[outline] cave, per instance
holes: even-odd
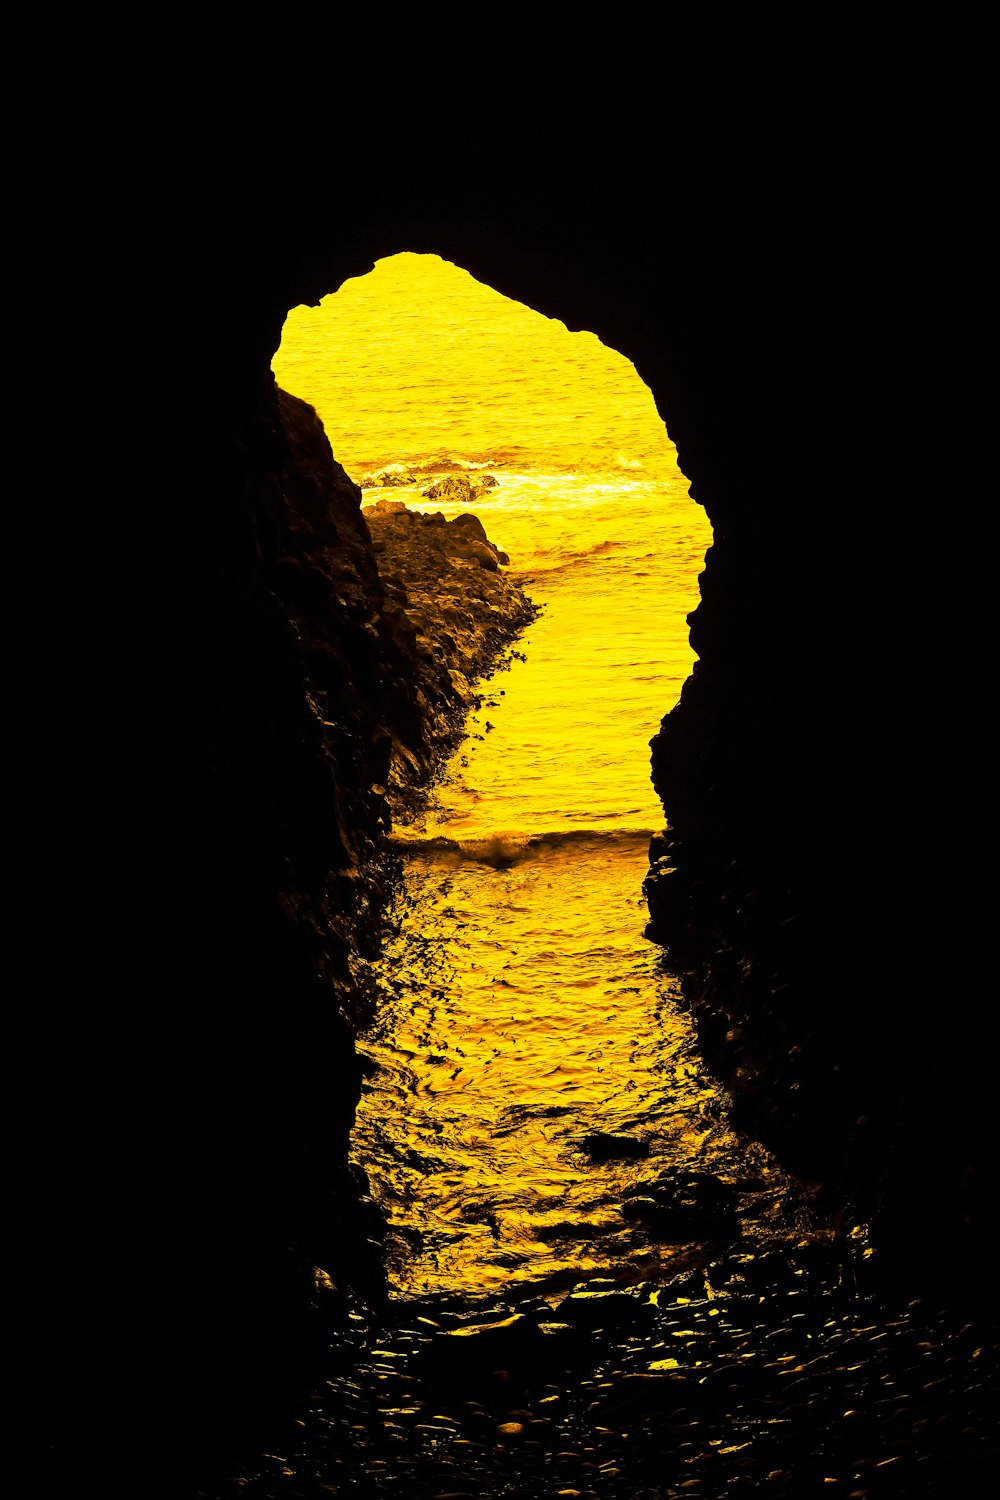
[[[971,672],[955,667],[948,710],[928,706],[924,678],[944,672],[947,647],[926,609],[939,540],[906,509],[926,485],[920,378],[931,381],[944,444],[959,445],[962,428],[890,276],[915,221],[904,205],[887,214],[861,145],[819,112],[803,117],[814,150],[810,174],[785,123],[760,110],[711,146],[651,88],[637,86],[627,109],[593,103],[594,89],[536,92],[529,67],[509,90],[489,82],[459,128],[440,109],[414,114],[385,99],[378,133],[320,117],[290,145],[254,114],[174,145],[144,186],[150,224],[165,207],[181,231],[136,268],[116,262],[108,278],[156,285],[138,342],[142,389],[119,397],[129,556],[144,556],[139,578],[116,547],[95,560],[81,617],[93,627],[81,702],[107,706],[116,749],[98,756],[83,826],[100,871],[75,920],[101,996],[97,1014],[71,1006],[52,1070],[56,1216],[47,1244],[59,1277],[68,1214],[97,1234],[91,1332],[114,1320],[121,1353],[99,1385],[104,1407],[123,1412],[123,1464],[170,1487],[263,1431],[323,1342],[312,1269],[321,1264],[379,1296],[378,1260],[345,1150],[360,1079],[351,1028],[367,1001],[352,976],[385,890],[378,857],[383,811],[372,797],[393,716],[401,713],[365,628],[379,585],[344,489],[330,501],[308,420],[278,401],[269,369],[285,315],[402,249],[440,254],[502,292],[622,350],[650,388],[716,536],[691,629],[700,667],[657,739],[652,768],[673,840],[651,872],[653,931],[684,962],[708,1057],[732,1090],[742,1122],[825,1184],[846,1236],[864,1226],[872,1251],[862,1274],[913,1294],[990,1300],[991,1052],[975,1010],[985,966],[986,903],[962,850],[983,781]],[[330,576],[311,567],[317,546],[340,556],[343,610],[325,615],[308,644],[337,682],[338,748],[323,747],[307,711],[301,624],[329,600]],[[57,1460],[72,1471],[99,1451],[101,1428],[54,1440]],[[125,1035],[128,1060],[108,1064],[108,1042]]]

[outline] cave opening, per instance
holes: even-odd
[[[848,1298],[835,1255],[791,1240],[749,1260],[719,1251],[706,1282],[677,1276],[668,1292],[566,1305],[554,1333],[539,1319],[470,1336],[428,1309],[420,1337],[450,1342],[461,1388],[451,1406],[428,1377],[432,1352],[407,1331],[376,1337],[299,1438],[286,1435],[240,1475],[241,1493],[265,1496],[400,1487],[408,1494],[592,1492],[803,1493],[838,1480],[846,1491],[909,1493],[952,1493],[961,1459],[984,1434],[982,1303],[990,1298],[991,1050],[982,1040],[969,954],[978,951],[956,845],[983,812],[967,762],[977,696],[958,674],[937,705],[911,689],[924,658],[911,633],[941,566],[940,528],[920,523],[917,497],[941,487],[940,453],[959,461],[971,427],[954,402],[955,359],[937,360],[926,330],[954,325],[956,280],[940,257],[924,253],[932,315],[916,319],[904,267],[927,246],[927,161],[912,172],[914,217],[900,211],[907,133],[873,86],[874,112],[892,120],[892,143],[862,129],[851,159],[851,88],[816,96],[828,147],[817,152],[800,104],[760,90],[727,123],[715,48],[695,107],[665,80],[662,49],[632,46],[638,73],[610,62],[603,44],[586,76],[566,58],[523,74],[441,79],[421,67],[352,69],[342,49],[334,85],[315,92],[316,118],[210,107],[226,138],[193,132],[190,158],[156,190],[157,157],[141,151],[120,196],[130,228],[101,258],[140,295],[86,298],[96,320],[121,307],[142,358],[110,388],[136,408],[131,428],[146,451],[156,404],[171,430],[149,462],[121,464],[129,510],[99,577],[76,568],[89,594],[114,610],[93,654],[77,650],[89,683],[102,656],[122,689],[120,643],[131,637],[140,653],[128,678],[159,720],[139,762],[165,744],[154,798],[123,784],[121,821],[146,845],[126,874],[112,838],[106,880],[87,880],[116,960],[123,1016],[148,1015],[152,1066],[109,1088],[121,1235],[98,1232],[102,1261],[131,1269],[120,1304],[143,1340],[142,1358],[115,1361],[105,1412],[135,1396],[115,1432],[153,1430],[140,1468],[146,1483],[202,1419],[212,1439],[274,1402],[271,1384],[311,1339],[311,1265],[342,1288],[344,1262],[375,1256],[345,1184],[328,1170],[354,1108],[353,1033],[345,1026],[331,1066],[327,1016],[349,1003],[350,892],[327,879],[368,837],[381,705],[365,697],[367,623],[340,611],[324,636],[307,608],[328,581],[352,607],[353,595],[294,549],[300,512],[279,507],[281,436],[264,378],[286,311],[402,244],[435,246],[494,284],[627,350],[651,386],[718,531],[698,618],[701,658],[659,778],[681,843],[693,926],[718,955],[715,1030],[768,1045],[740,1058],[756,1115],[843,1170],[831,1186],[846,1214],[878,1210],[888,1274],[975,1302],[978,1325]],[[92,1222],[94,1139],[78,1128],[103,1089],[81,1062],[75,1026],[66,1053],[67,1119],[55,1156],[77,1143],[85,1224]],[[167,557],[170,588],[123,632],[121,540],[145,517],[146,557]],[[320,721],[302,710],[305,652],[358,668]],[[832,919],[814,924],[812,848],[836,876]],[[55,1190],[53,1287],[65,1285],[66,1197]],[[163,460],[171,481],[166,506],[134,503]],[[809,1041],[832,1031],[849,1042],[836,1075]],[[173,647],[157,672],[146,639],[163,611]],[[209,379],[191,356],[214,296]],[[143,236],[135,219],[151,169],[156,231]],[[944,1004],[944,1028],[916,1025],[922,995]],[[108,383],[90,381],[99,411],[91,434],[108,434]],[[849,1107],[870,1076],[880,1085],[875,1114]],[[96,1032],[107,1070],[119,1075],[121,1049]],[[136,1006],[136,979],[150,971],[157,1003]],[[305,616],[314,633],[296,657],[293,629]],[[96,1450],[68,1448],[74,1478]],[[151,840],[140,809],[165,807]],[[134,1210],[136,1184],[149,1202],[145,1225]],[[117,1150],[117,1137],[136,1142],[136,1165]],[[150,949],[151,916],[171,939]],[[144,868],[165,871],[154,901]],[[851,650],[822,651],[846,629]],[[165,728],[179,722],[182,757]]]
[[[370,1071],[354,1132],[354,1153],[388,1222],[389,1280],[400,1294],[519,1287],[556,1294],[588,1276],[670,1277],[691,1250],[651,1239],[642,1213],[622,1214],[667,1172],[700,1172],[708,1182],[748,1175],[760,1181],[760,1213],[787,1193],[787,1180],[765,1152],[731,1133],[719,1089],[702,1070],[678,982],[644,938],[643,876],[663,812],[649,779],[649,740],[692,669],[686,622],[712,529],[692,499],[651,394],[625,356],[492,290],[441,257],[406,253],[382,261],[318,306],[292,310],[273,366],[278,383],[315,405],[337,456],[360,486],[388,603],[415,630],[418,690],[425,715],[436,712],[433,667],[457,684],[468,733],[438,770],[428,799],[406,800],[407,749],[397,741],[390,783],[395,847],[403,861],[402,917],[378,962],[379,1010],[360,1040]],[[498,616],[509,626],[495,674],[479,682],[471,666],[484,617],[490,630]],[[522,636],[507,602],[523,588],[539,613]],[[463,525],[471,510],[482,524],[470,554]]]
[[[562,792],[570,805],[585,791],[590,815],[610,816],[601,779],[633,775],[631,823],[656,829],[663,811],[650,785],[648,743],[663,714],[673,707],[694,662],[686,616],[698,601],[698,580],[713,533],[704,511],[693,499],[651,392],[629,360],[588,332],[578,332],[501,294],[437,255],[403,253],[381,260],[370,274],[351,279],[317,306],[291,309],[272,365],[279,385],[311,403],[324,423],[335,457],[362,488],[366,512],[381,499],[450,519],[471,508],[511,560],[503,569],[557,616],[543,649],[553,660],[537,689],[547,704],[533,703],[527,733],[557,746],[563,763],[588,726],[573,705],[589,692],[616,700],[617,710],[597,759],[566,772]],[[491,769],[492,797],[498,797],[499,756]]]

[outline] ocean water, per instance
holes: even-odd
[[[782,1179],[764,1153],[730,1132],[724,1099],[702,1070],[676,981],[642,933],[646,917],[641,891],[650,834],[664,824],[649,778],[649,742],[694,664],[686,624],[711,534],[704,511],[694,503],[650,394],[623,356],[497,294],[437,257],[405,255],[386,261],[315,308],[293,310],[274,369],[281,385],[316,405],[338,458],[356,480],[394,463],[413,469],[415,485],[366,492],[451,516],[462,508],[423,499],[431,475],[457,467],[498,479],[473,507],[542,612],[506,669],[483,686],[484,701],[423,818],[394,832],[406,868],[392,937],[380,966],[382,1009],[361,1046],[373,1063],[354,1133],[354,1151],[392,1223],[390,1269],[396,1290],[482,1289],[514,1280],[554,1287],[590,1273],[651,1276],[668,1271],[687,1252],[654,1243],[619,1212],[622,1192],[671,1166],[712,1171],[776,1200]],[[628,1132],[647,1142],[649,1159],[594,1165],[580,1145],[591,1131]]]
[[[703,509],[693,502],[652,396],[628,360],[587,332],[576,332],[504,297],[436,256],[405,254],[380,262],[371,275],[353,280],[315,309],[293,309],[273,368],[281,385],[315,404],[337,457],[356,481],[391,464],[415,470],[417,485],[373,492],[451,516],[460,509],[421,498],[433,474],[454,466],[495,475],[499,485],[479,496],[474,509],[544,613],[530,633],[529,659],[505,676],[503,705],[473,729],[467,773],[442,811],[461,833],[543,834],[590,829],[642,832],[661,827],[663,815],[649,780],[649,741],[694,664],[685,617],[698,601],[697,581],[712,534]]]

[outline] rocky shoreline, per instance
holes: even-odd
[[[402,501],[381,499],[363,506],[362,515],[368,527],[385,597],[381,613],[397,641],[403,644],[414,666],[407,700],[421,722],[426,754],[422,764],[404,741],[396,737],[389,777],[389,800],[396,820],[412,815],[429,783],[461,740],[468,711],[481,700],[476,685],[499,668],[516,640],[539,612],[521,588],[504,575],[509,556],[490,540],[480,520],[470,512],[462,512],[448,522],[442,514],[411,511]],[[449,477],[426,491],[430,499],[473,499],[486,485],[473,486],[465,475]]]

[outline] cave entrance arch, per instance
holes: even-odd
[[[394,497],[426,511],[440,504],[441,478],[452,471],[452,500],[459,504],[458,481],[467,476],[501,532],[493,539],[514,556],[514,567],[546,574],[569,559],[573,523],[596,529],[586,545],[610,553],[626,544],[614,533],[619,515],[631,525],[648,501],[647,533],[630,538],[635,546],[647,542],[646,563],[634,581],[632,602],[616,601],[612,610],[627,612],[630,632],[646,635],[646,714],[631,746],[636,778],[648,782],[648,741],[663,713],[673,706],[693,663],[685,617],[696,601],[697,581],[712,534],[702,512],[687,500],[687,485],[651,393],[630,361],[589,332],[572,332],[562,323],[500,293],[440,256],[407,252],[380,259],[371,273],[351,279],[316,306],[291,309],[273,366],[280,384],[316,405],[338,458],[365,489],[365,502]],[[655,591],[650,580],[669,548],[684,554]],[[562,503],[566,521],[546,539],[536,536],[540,517],[549,524]],[[601,609],[609,638],[616,632],[604,599]],[[587,612],[589,602],[582,596],[574,602],[574,617]],[[616,575],[606,565],[601,585]],[[487,496],[479,486],[499,482]]]
[[[574,1160],[572,1138],[613,1121],[626,1131],[662,1117],[670,1091],[661,1087],[664,1005],[656,952],[644,941],[640,891],[650,838],[664,817],[649,781],[649,738],[691,669],[686,624],[711,531],[693,503],[649,391],[623,355],[505,298],[440,258],[406,255],[387,260],[311,312],[290,316],[291,336],[274,363],[279,382],[316,402],[337,455],[362,485],[389,606],[417,630],[413,686],[425,703],[436,703],[432,651],[456,674],[465,664],[453,652],[481,572],[466,556],[450,572],[438,555],[427,563],[425,543],[472,509],[546,612],[529,630],[526,660],[482,686],[468,739],[425,815],[395,819],[397,848],[407,861],[409,938],[390,950],[378,1025],[363,1036],[380,1065],[359,1117],[360,1154],[389,1195],[390,1218],[443,1238],[440,1276],[473,1286],[481,1275],[505,1277],[512,1265],[567,1273],[574,1252],[541,1249],[531,1236],[557,1226],[517,1213],[518,1196],[551,1197],[546,1182]],[[473,1124],[480,1134],[475,1170],[449,1157],[443,1179],[464,1181],[462,1223],[473,1229],[452,1237],[453,1203],[407,1161],[432,1159]],[[394,1101],[399,1073],[410,1109],[392,1112],[392,1140],[372,1113],[372,1097]],[[559,1126],[541,1154],[521,1151],[538,1111]],[[675,1011],[669,1047],[687,1046]],[[407,533],[399,506],[424,513]],[[488,1203],[471,1184],[489,1178]],[[527,1111],[508,1130],[510,1106]],[[688,1161],[679,1136],[672,1149]]]

